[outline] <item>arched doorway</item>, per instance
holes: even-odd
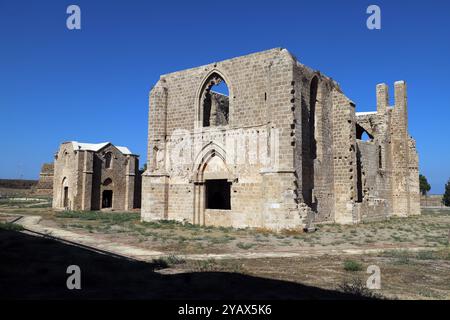
[[[101,205],[102,209],[107,208],[112,208],[113,206],[113,189],[112,191],[113,184],[111,179],[110,178],[106,178],[102,185],[103,186],[102,197]]]
[[[112,208],[113,192],[112,190],[103,190],[102,195],[102,208]]]
[[[231,188],[233,180],[225,161],[224,152],[219,146],[213,144],[203,149],[199,156],[194,167],[194,213],[193,222],[199,224],[205,224],[205,210],[211,210],[212,213],[215,210],[232,210]]]
[[[62,183],[61,191],[62,207],[66,209],[68,209],[70,204],[69,201],[69,188],[68,181],[66,177],[64,177]]]

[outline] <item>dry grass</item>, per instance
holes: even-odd
[[[228,260],[222,264],[222,270],[232,271],[235,266],[239,266],[240,272],[254,276],[296,282],[326,289],[343,291],[356,290],[364,297],[371,297],[395,299],[450,299],[450,261],[446,259],[438,259],[424,260],[422,256],[419,260],[412,252],[409,264],[397,264],[397,257],[382,253],[378,255],[350,256],[345,257],[339,256],[328,256],[301,258],[242,259],[236,260]],[[370,264],[380,266],[381,274],[381,290],[369,290],[365,286],[368,277],[367,268]],[[361,268],[350,272],[343,268],[344,263],[349,260],[356,261],[360,264]],[[435,254],[444,257],[450,254],[450,249],[444,249]],[[190,270],[187,265],[185,270]]]
[[[205,253],[230,253],[242,251],[263,252],[290,251],[324,249],[371,248],[404,247],[423,247],[438,248],[448,246],[448,233],[450,229],[450,211],[426,211],[420,216],[404,218],[393,218],[389,220],[345,226],[333,224],[319,225],[317,232],[307,233],[297,229],[287,229],[277,233],[264,228],[248,229],[240,229],[207,227],[171,221],[140,222],[139,213],[99,212],[54,212],[49,208],[1,208],[2,212],[21,214],[39,215],[43,217],[42,224],[54,227],[65,228],[80,233],[85,232],[103,239],[130,244],[145,248],[176,254]]]

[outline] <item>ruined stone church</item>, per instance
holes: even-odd
[[[75,141],[63,142],[56,153],[53,168],[53,201],[52,208],[57,209],[86,211],[95,210],[123,210],[127,211],[140,207],[141,183],[139,169],[139,157],[131,152],[127,147],[116,146],[109,142],[99,143],[82,143]]]
[[[395,216],[420,215],[419,200],[418,158],[414,139],[408,134],[407,85],[403,80],[394,83],[395,104],[390,106],[387,84],[376,85],[376,112],[356,112],[355,103],[345,96],[339,85],[332,79],[303,65],[285,49],[277,48],[161,76],[150,92],[149,104],[148,160],[147,169],[142,178],[142,220],[169,219],[204,225],[243,227],[260,227],[278,230],[288,228],[308,228],[311,224],[330,222],[346,224]]]

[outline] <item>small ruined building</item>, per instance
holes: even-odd
[[[54,168],[54,164],[52,163],[44,163],[41,168],[39,179],[37,185],[32,188],[33,192],[33,194],[37,195],[46,196],[52,196],[53,194],[53,182]]]
[[[406,83],[402,81],[395,82],[395,104],[390,106],[387,85],[379,84],[376,88],[377,110],[372,112],[356,112],[354,103],[346,97],[337,83],[330,78],[301,64],[287,50],[278,48],[161,76],[151,91],[149,100],[148,168],[143,177],[142,208],[142,220],[171,219],[205,225],[244,227],[260,227],[274,229],[309,227],[311,223],[353,223],[392,216],[406,216],[420,213],[418,159],[414,140],[409,136]]]
[[[81,210],[98,210],[102,209],[123,210],[131,210],[140,206],[140,188],[139,159],[137,155],[132,154],[128,148],[114,145],[108,142],[95,144],[72,141],[62,143],[55,156],[54,167],[53,194],[53,208],[58,209]]]

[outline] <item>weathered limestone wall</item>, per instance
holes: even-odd
[[[320,82],[316,106],[316,124],[315,128],[316,132],[315,138],[316,142],[316,157],[314,160],[314,172],[315,178],[314,193],[315,205],[317,213],[316,221],[334,221],[335,204],[334,197],[334,182],[333,135],[333,89],[337,86],[329,81]]]
[[[420,214],[420,201],[418,187],[418,159],[414,144],[410,140],[408,129],[407,101],[406,84],[403,80],[395,83],[395,105],[392,111],[392,123],[391,127],[392,143],[392,158],[393,198],[393,214],[399,216],[404,216],[412,214]]]
[[[392,143],[393,165],[393,169],[392,173],[393,177],[393,214],[400,216],[407,216],[410,212],[408,175],[409,157],[408,134],[407,128],[408,124],[407,120],[406,87],[405,82],[395,82],[395,105],[392,111]]]
[[[44,163],[41,168],[41,171],[39,176],[39,180],[36,186],[33,187],[33,193],[37,195],[50,196],[54,195],[53,194],[53,183],[54,167],[53,163]]]
[[[168,179],[169,177],[166,171],[166,151],[167,121],[167,93],[168,91],[165,79],[161,78],[151,91],[149,97],[149,119],[148,126],[149,130],[148,137],[147,171],[143,173],[142,180],[142,192],[141,215],[143,220],[148,221],[154,219],[168,219],[168,206],[169,202],[168,197],[169,190]],[[183,115],[190,110],[180,110]]]
[[[421,207],[445,207],[442,200],[443,200],[443,195],[429,195],[425,196],[421,195],[420,198],[420,203]]]
[[[80,160],[78,164],[78,177],[81,188],[81,206],[80,210],[95,210],[96,208],[93,201],[96,199],[95,196],[97,194],[97,201],[100,201],[97,193],[93,190],[94,166],[94,160],[95,156],[93,151],[77,151],[80,156]]]
[[[391,164],[389,143],[390,137],[388,129],[389,127],[389,115],[386,108],[388,102],[387,91],[387,87],[377,85],[377,112],[361,113],[356,113],[357,125],[366,131],[373,139],[366,141],[357,140],[358,144],[358,154],[360,157],[361,169],[357,178],[359,184],[356,188],[360,194],[361,199],[359,207],[359,220],[373,220],[387,217],[391,211],[391,202],[392,194],[390,177],[391,173],[390,164]],[[387,96],[380,97],[380,91]]]
[[[357,140],[357,150],[361,156],[361,186],[362,198],[358,208],[359,212],[358,220],[361,221],[373,220],[388,217],[389,213],[387,205],[388,201],[379,190],[382,190],[384,183],[383,178],[379,172],[379,145],[374,141],[365,141]]]
[[[334,209],[333,148],[333,110],[332,91],[339,86],[330,79],[304,66],[297,62],[295,66],[294,79],[302,85],[297,88],[302,91],[297,100],[301,102],[301,107],[295,114],[295,129],[294,136],[297,142],[295,148],[295,160],[298,201],[310,207],[314,213],[312,213],[314,222],[332,221]]]
[[[333,92],[333,123],[334,175],[334,197],[335,203],[334,222],[345,224],[357,222],[355,215],[355,204],[357,185],[356,136],[355,121],[355,108],[354,103],[344,96],[342,93],[335,89]]]
[[[61,209],[80,210],[81,208],[81,203],[79,193],[79,183],[77,178],[78,174],[78,154],[74,151],[70,142],[63,143],[55,156],[54,169],[53,208]],[[67,207],[64,206],[63,197],[64,187],[68,187],[68,200]]]
[[[421,213],[420,206],[420,190],[419,185],[420,187],[419,178],[419,159],[418,154],[416,148],[415,140],[410,137],[408,138],[409,156],[409,165],[408,169],[409,173],[409,215],[418,215]]]
[[[104,190],[112,190],[113,196],[112,209],[117,210],[131,210],[134,206],[134,196],[135,178],[138,174],[138,168],[135,167],[135,157],[122,154],[114,145],[109,145],[99,152],[94,154],[94,159],[93,163],[94,169],[92,190],[93,194],[91,206],[93,210],[98,210],[102,208],[102,195]],[[104,158],[107,153],[111,153],[112,155],[111,167],[106,169]],[[109,178],[112,182],[107,184]]]
[[[298,211],[295,192],[294,151],[292,147],[295,142],[291,135],[294,124],[295,84],[293,77],[295,60],[286,50],[275,49],[162,76],[150,94],[148,164],[148,169],[143,178],[142,219],[146,220],[166,218],[200,223],[277,228],[302,224]],[[207,169],[211,153],[223,159],[225,178],[232,183],[231,197],[232,209],[225,214],[204,209],[204,184],[206,179],[202,173]],[[226,126],[202,127],[203,112],[201,103],[203,93],[218,77],[227,83],[229,91],[229,121]],[[174,148],[179,146],[181,142],[176,140],[182,136],[197,142],[200,148],[188,147],[187,152],[191,158],[201,160],[196,163],[192,160],[182,165],[169,159]],[[258,151],[271,148],[279,153],[276,166],[266,168],[258,163]],[[251,140],[253,136],[258,137],[263,132],[270,132],[278,137],[267,136],[265,141],[260,141],[256,151],[247,146],[255,145]],[[246,132],[239,132],[235,130],[242,129]]]

